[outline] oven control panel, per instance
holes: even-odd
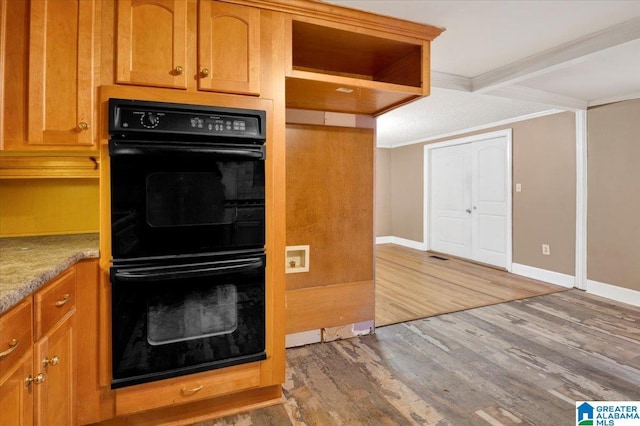
[[[265,140],[265,112],[257,110],[239,109],[153,102],[110,99],[109,104],[110,112],[109,133],[114,134],[137,134],[156,135],[160,134],[216,136],[259,139]]]

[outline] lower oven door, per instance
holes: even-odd
[[[212,259],[190,258],[163,263],[111,267],[112,299],[112,341],[113,373],[112,388],[116,388],[249,362],[265,359],[265,255],[261,253],[239,256],[216,256]]]

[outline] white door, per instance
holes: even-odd
[[[471,197],[472,183],[472,166],[470,152],[471,144],[466,144],[445,148],[433,149],[431,156],[431,208],[432,250],[466,258],[473,258],[472,235]]]
[[[507,267],[507,260],[508,192],[510,188],[507,183],[507,152],[505,138],[496,138],[470,144],[472,161],[472,228],[473,260],[501,267]]]
[[[506,136],[499,136],[451,146],[431,149],[430,162],[430,246],[431,250],[449,254],[505,268],[509,268],[510,235],[509,228],[510,190],[509,143]]]

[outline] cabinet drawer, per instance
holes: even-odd
[[[75,266],[67,270],[60,276],[49,283],[35,294],[35,340],[39,339],[43,336],[67,313],[75,307],[76,291],[76,281]]]
[[[32,300],[30,296],[0,317],[0,380],[32,346]]]
[[[116,390],[116,416],[162,407],[186,403],[223,395],[260,386],[260,363],[259,362],[180,377]]]

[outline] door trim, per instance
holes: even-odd
[[[441,148],[470,143],[477,142],[500,137],[506,137],[506,152],[507,170],[506,185],[511,189],[507,191],[507,225],[506,236],[507,242],[506,257],[506,268],[508,272],[512,272],[513,246],[513,232],[512,217],[513,213],[512,194],[513,190],[512,177],[512,128],[502,130],[445,141],[431,144],[424,145],[424,171],[423,176],[424,180],[423,195],[423,239],[425,248],[427,251],[431,249],[430,232],[431,215],[430,208],[431,195],[430,168],[432,149]]]

